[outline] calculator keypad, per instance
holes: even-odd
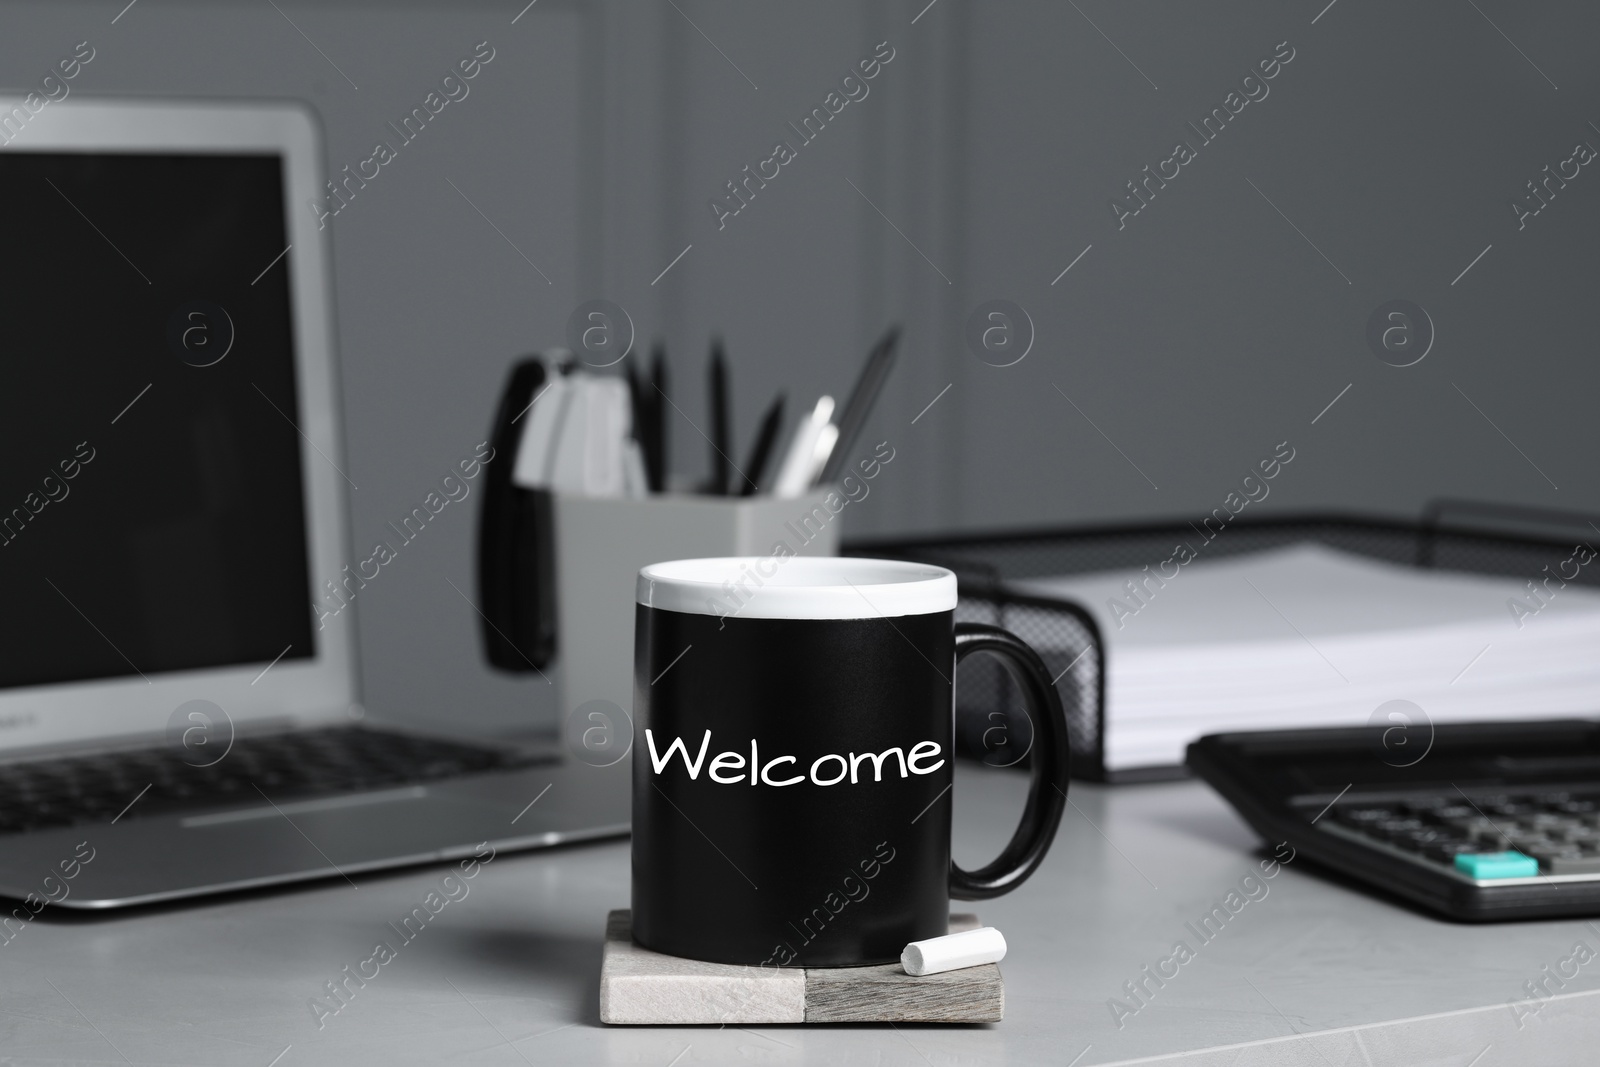
[[[1331,814],[1336,821],[1349,830],[1453,868],[1455,855],[1517,851],[1538,860],[1541,874],[1600,874],[1600,797],[1561,792],[1535,795],[1496,795],[1475,797],[1422,795],[1378,803],[1353,800],[1337,804]]]

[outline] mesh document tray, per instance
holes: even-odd
[[[1104,655],[1097,625],[1085,611],[1074,604],[1012,593],[1005,585],[1009,580],[1145,567],[1169,558],[1176,543],[1203,543],[1197,523],[1179,522],[975,535],[946,538],[861,540],[845,543],[843,554],[911,559],[946,566],[956,573],[961,587],[956,619],[985,622],[1011,630],[1038,650],[1054,678],[1067,715],[1075,777],[1114,783],[1184,776],[1183,767],[1147,767],[1107,772],[1103,765]],[[1536,580],[1569,556],[1577,542],[1600,541],[1600,516],[1457,501],[1431,503],[1416,523],[1343,514],[1233,520],[1198,553],[1208,560],[1309,542],[1393,563]],[[1031,733],[1016,686],[998,660],[983,656],[964,665],[957,679],[957,752],[996,766],[1026,765]],[[1582,568],[1572,583],[1600,587],[1600,568]]]

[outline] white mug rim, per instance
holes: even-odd
[[[957,601],[957,581],[952,571],[932,564],[864,557],[744,556],[670,560],[641,567],[636,584],[636,603],[651,608],[727,618],[840,620],[902,617],[953,611]]]

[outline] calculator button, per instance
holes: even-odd
[[[1591,874],[1600,873],[1600,856],[1592,852],[1581,852],[1565,851],[1551,856],[1547,862],[1541,857],[1541,862],[1549,874]]]
[[[1469,805],[1457,803],[1434,808],[1426,812],[1429,817],[1442,822],[1449,822],[1457,820],[1481,818],[1481,813]]]
[[[1498,832],[1495,828],[1495,821],[1485,816],[1469,810],[1468,814],[1452,817],[1442,820],[1442,824],[1463,833],[1470,835],[1481,833]]]
[[[1449,830],[1435,827],[1428,827],[1409,831],[1390,837],[1391,843],[1403,848],[1419,851],[1434,844],[1457,839]]]
[[[1533,877],[1539,875],[1539,862],[1532,857],[1515,850],[1491,853],[1459,854],[1454,857],[1454,863],[1457,869],[1476,879],[1487,879]]]
[[[1488,816],[1516,816],[1533,813],[1534,809],[1531,805],[1517,801],[1506,800],[1494,802],[1486,802],[1479,805]]]
[[[1361,829],[1370,823],[1397,818],[1399,813],[1391,808],[1366,806],[1356,807],[1338,807],[1335,812],[1335,818],[1339,821]]]
[[[1456,855],[1476,853],[1480,850],[1479,846],[1471,842],[1459,840],[1444,840],[1426,845],[1422,849],[1423,855],[1430,859],[1453,865]]]
[[[1421,820],[1410,818],[1399,818],[1379,821],[1367,825],[1365,829],[1368,834],[1392,842],[1400,842],[1414,833],[1428,828]]]

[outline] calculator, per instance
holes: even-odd
[[[1220,793],[1268,843],[1286,842],[1321,871],[1390,899],[1404,900],[1450,919],[1473,922],[1600,915],[1600,721],[1567,719],[1547,721],[1407,725],[1401,738],[1392,726],[1208,734],[1188,747],[1186,765]]]

